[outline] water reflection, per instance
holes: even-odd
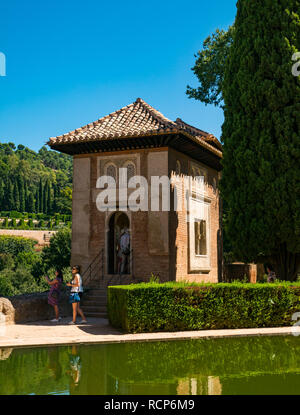
[[[70,378],[70,393],[72,394],[76,394],[77,388],[79,385],[80,380],[81,376],[81,360],[78,348],[78,346],[74,345],[72,346],[71,355],[70,353],[69,358],[70,370],[66,372],[69,374]]]
[[[0,347],[0,360],[5,360],[9,358],[13,350],[13,348],[5,348],[1,349]]]
[[[145,343],[131,343],[85,346],[54,347],[31,349],[0,349],[0,394],[38,394],[107,395],[145,394],[150,395],[210,395],[233,394],[300,394],[300,346],[299,339],[293,336],[285,337],[272,337],[233,338],[229,339],[206,339],[186,341]]]
[[[215,377],[211,376],[203,377],[199,376],[198,378],[184,379],[178,381],[177,391],[177,395],[222,395],[222,386],[219,377]]]

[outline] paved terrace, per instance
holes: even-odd
[[[102,319],[90,318],[88,324],[67,325],[71,318],[65,318],[59,323],[52,323],[48,320],[44,321],[3,326],[0,326],[0,347],[18,347],[56,345],[111,343],[127,342],[146,341],[157,341],[180,340],[223,337],[247,336],[270,335],[300,335],[300,327],[263,328],[257,329],[214,330],[192,331],[165,333],[153,333],[125,334],[111,327],[106,319]]]

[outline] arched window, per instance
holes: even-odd
[[[106,175],[112,177],[116,180],[117,180],[117,170],[115,165],[111,163],[106,166]]]
[[[135,176],[135,166],[133,162],[126,162],[124,166],[126,169],[127,167],[127,179],[128,181],[133,177]]]

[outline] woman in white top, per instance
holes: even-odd
[[[82,319],[81,323],[87,323],[87,321],[81,308],[80,307],[80,301],[83,290],[82,283],[82,279],[80,273],[80,267],[75,265],[72,269],[73,278],[72,282],[67,284],[67,285],[71,287],[71,291],[70,302],[72,303],[73,313],[73,320],[68,324],[76,324],[77,312],[81,315]]]

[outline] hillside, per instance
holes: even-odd
[[[72,157],[49,150],[44,146],[37,152],[34,151],[22,145],[16,147],[14,143],[0,143],[0,212],[6,212],[15,211],[20,212],[41,213],[52,215],[56,213],[67,214],[71,214],[72,192],[72,180],[73,170]]]

